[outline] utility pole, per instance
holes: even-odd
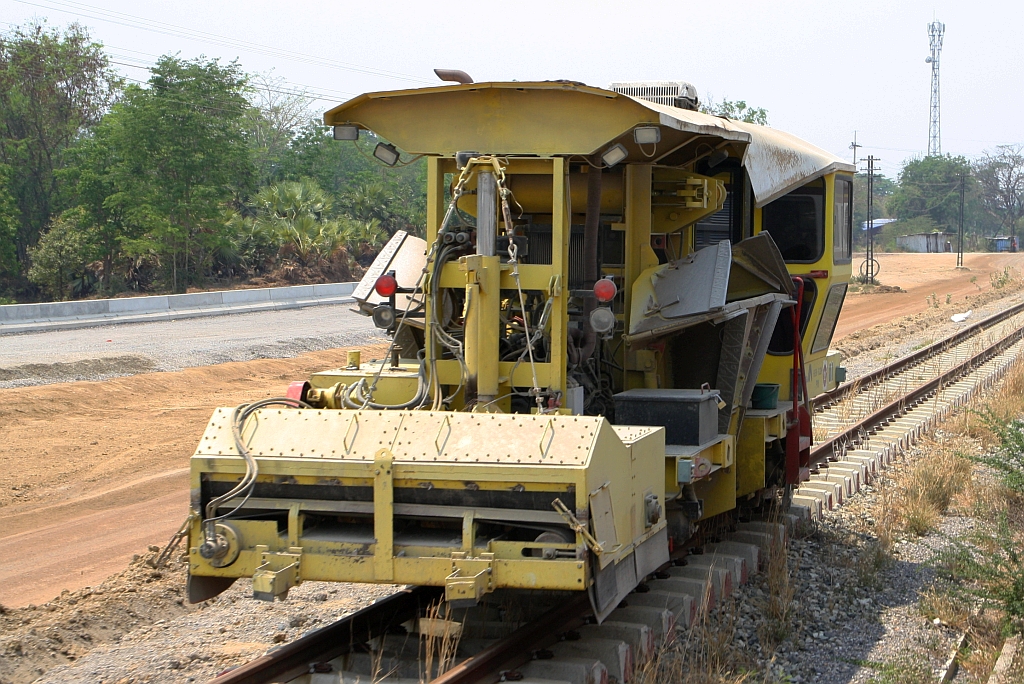
[[[959,218],[957,268],[963,268],[964,234],[964,215],[965,193],[965,174],[962,170],[959,175]]]
[[[857,132],[855,129],[854,134],[854,138],[853,142],[849,146],[853,151],[853,164],[856,165],[857,163],[857,152],[858,148],[862,146],[857,143]]]
[[[875,162],[880,160],[876,159],[872,154],[867,157],[868,162],[867,177],[867,236],[865,260],[861,267],[861,275],[864,282],[874,284],[878,272],[877,263],[874,256],[874,228],[873,205],[873,185],[875,169]]]
[[[940,109],[940,98],[939,59],[943,41],[944,31],[944,24],[934,20],[928,26],[930,49],[930,54],[924,62],[931,64],[931,82],[930,115],[928,150],[928,156],[941,156]]]

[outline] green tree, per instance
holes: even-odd
[[[116,291],[124,281],[115,274],[115,265],[126,264],[123,245],[125,241],[140,238],[143,228],[137,220],[132,221],[132,208],[136,201],[130,191],[122,191],[119,181],[119,154],[117,143],[120,133],[117,128],[123,118],[116,115],[108,115],[90,133],[80,138],[68,153],[68,167],[58,174],[59,179],[67,186],[66,193],[70,202],[81,210],[92,259],[100,262],[100,282],[102,291],[107,294]]]
[[[158,60],[146,87],[132,86],[126,89],[124,99],[111,113],[115,138],[111,141],[118,157],[115,185],[124,196],[123,207],[129,219],[144,227],[141,238],[123,241],[130,253],[154,255],[163,268],[174,291],[183,291],[212,265],[213,257],[229,239],[222,212],[226,204],[236,202],[252,187],[253,171],[249,147],[244,136],[244,119],[250,107],[245,97],[246,76],[236,62],[224,65],[215,59],[183,60],[166,55]]]
[[[253,198],[251,205],[257,213],[252,220],[252,235],[275,235],[287,259],[302,267],[323,267],[333,259],[345,242],[341,222],[329,217],[332,207],[331,197],[313,180],[305,178],[301,181],[287,181],[262,188]]]
[[[18,224],[14,239],[15,256],[25,269],[29,249],[38,239],[41,231],[62,208],[56,171],[64,165],[66,150],[83,131],[97,122],[117,96],[122,82],[112,70],[101,45],[91,40],[85,28],[73,23],[63,29],[52,29],[39,22],[32,22],[0,35],[0,162],[11,170],[7,186],[18,210]]]
[[[0,287],[10,287],[12,283],[12,276],[17,272],[17,256],[15,248],[17,232],[19,224],[16,204],[8,189],[10,182],[10,168],[0,164]]]
[[[49,293],[52,298],[62,300],[69,298],[72,291],[72,282],[76,277],[81,278],[88,258],[88,244],[85,233],[81,226],[83,212],[72,208],[54,220],[49,229],[40,238],[37,245],[29,250],[31,265],[28,271],[28,278]]]
[[[967,159],[960,156],[943,155],[911,160],[905,164],[899,176],[898,184],[886,206],[893,217],[903,220],[927,216],[942,230],[956,232],[959,222],[959,198],[960,174],[965,174],[967,187],[973,192],[975,182],[970,176],[971,167]]]
[[[708,95],[705,102],[700,104],[699,108],[701,112],[740,121],[766,126],[768,125],[768,111],[764,108],[750,106],[743,100],[733,100],[724,99],[716,102],[713,97]]]

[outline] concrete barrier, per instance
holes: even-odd
[[[0,306],[0,334],[79,328],[123,323],[168,320],[249,312],[286,309],[320,305],[350,303],[354,301],[351,295],[358,283],[340,283],[204,292],[196,293],[50,303],[5,305]]]

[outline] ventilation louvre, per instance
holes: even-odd
[[[690,110],[698,110],[699,101],[695,87],[691,83],[680,81],[639,81],[637,82],[619,82],[610,84],[609,89],[618,93],[660,104]]]

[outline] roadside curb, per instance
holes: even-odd
[[[132,323],[182,320],[192,318],[293,309],[315,306],[349,304],[355,301],[351,294],[357,283],[339,283],[327,285],[316,285],[207,292],[190,294],[47,304],[36,304],[0,306],[0,335],[73,329]]]

